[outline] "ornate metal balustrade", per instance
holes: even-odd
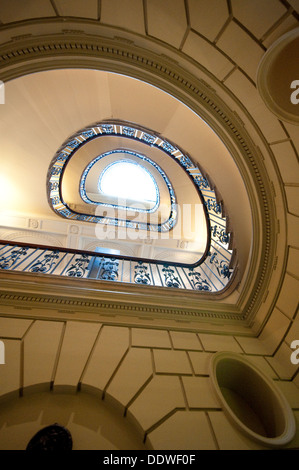
[[[168,188],[171,202],[171,215],[168,221],[161,225],[107,217],[90,213],[81,213],[73,211],[62,198],[62,176],[67,165],[81,147],[91,140],[106,138],[123,139],[129,146],[132,142],[145,149],[143,153],[134,157],[145,159],[148,149],[152,147],[177,164],[187,175],[196,190],[204,208],[208,231],[208,240],[205,254],[193,265],[181,263],[168,263],[147,259],[131,258],[123,256],[93,252],[82,252],[54,247],[28,246],[21,244],[17,247],[3,241],[0,251],[0,269],[13,269],[45,274],[95,279],[105,281],[120,282],[143,285],[210,292],[219,292],[227,286],[232,277],[232,252],[226,217],[222,202],[218,200],[215,189],[192,159],[175,144],[150,130],[120,121],[98,122],[81,130],[65,141],[56,153],[49,168],[47,186],[49,203],[55,213],[64,218],[116,227],[161,232],[168,232],[175,224],[177,216],[177,205],[174,191],[166,174],[153,161],[147,160],[158,169]],[[100,155],[89,163],[82,175],[80,185],[80,195],[86,203],[85,180],[89,170],[98,160],[110,153],[115,153],[119,151],[113,150]],[[122,150],[122,153],[134,154],[132,150]]]
[[[211,226],[211,230],[216,231],[213,235],[213,243],[203,262],[198,265],[190,265],[179,263],[166,263],[152,260],[124,257],[124,256],[68,249],[4,241],[0,241],[0,269],[59,276],[65,276],[75,278],[87,278],[105,281],[129,283],[134,284],[210,292],[217,292],[223,290],[230,281],[233,271],[230,266],[231,252],[226,245],[225,234]]]

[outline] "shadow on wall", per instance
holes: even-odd
[[[84,392],[72,393],[42,392],[29,392],[25,390],[25,396],[18,398],[8,398],[0,404],[0,450],[25,450],[29,442],[36,433],[47,426],[58,423],[68,429],[71,435],[73,443],[73,450],[145,450],[146,448],[143,444],[143,437],[139,435],[131,423],[110,405],[101,400],[99,396]]]

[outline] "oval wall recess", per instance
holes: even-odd
[[[293,439],[296,429],[294,416],[289,404],[273,379],[267,376],[244,357],[239,354],[228,352],[219,352],[212,356],[211,365],[211,380],[217,396],[229,420],[243,433],[263,446],[274,447],[283,447]]]

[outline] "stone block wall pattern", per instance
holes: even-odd
[[[0,80],[9,88],[13,82],[37,72],[68,69],[63,84],[66,90],[80,91],[80,98],[88,104],[89,114],[81,107],[77,114],[72,111],[76,99],[67,98],[54,110],[38,88],[34,89],[40,105],[34,109],[27,103],[25,115],[19,116],[17,126],[13,110],[18,108],[17,94],[11,97],[9,108],[0,105],[0,136],[13,135],[2,151],[10,157],[2,165],[3,174],[13,160],[22,170],[29,161],[41,164],[41,180],[46,177],[49,154],[78,129],[93,123],[85,121],[86,116],[121,119],[135,120],[179,139],[188,150],[205,160],[208,175],[213,180],[212,156],[207,154],[205,145],[188,124],[191,112],[205,119],[233,156],[230,176],[218,164],[213,177],[229,198],[228,222],[250,247],[250,258],[259,262],[248,263],[241,245],[235,255],[244,277],[236,275],[232,291],[222,298],[182,296],[176,291],[146,290],[146,285],[124,291],[110,284],[98,284],[71,279],[66,282],[52,281],[45,275],[29,277],[24,274],[0,270],[0,338],[5,348],[5,364],[0,364],[0,449],[24,449],[31,438],[42,426],[58,421],[71,428],[75,449],[236,450],[270,450],[270,446],[247,435],[231,420],[213,385],[211,363],[216,354],[223,352],[234,354],[260,370],[283,394],[294,416],[296,428],[294,437],[282,449],[299,450],[299,383],[298,364],[291,362],[292,342],[299,339],[298,303],[299,263],[299,221],[298,202],[299,174],[299,127],[280,119],[267,107],[258,90],[257,71],[263,57],[276,40],[299,26],[299,0],[34,0],[5,0],[0,2]],[[92,250],[97,246],[86,225],[47,218],[29,211],[0,220],[0,239]],[[120,105],[116,81],[103,78],[100,84],[92,77],[94,90],[101,88],[110,99],[101,105],[81,79],[92,69],[137,79],[136,96],[143,106],[134,112],[130,93],[126,93],[126,113]],[[37,115],[44,124],[45,134],[32,136],[24,130],[32,117]],[[143,97],[141,82],[152,85],[154,101]],[[81,80],[79,89],[69,69],[79,69]],[[237,217],[246,202],[250,221]],[[236,195],[229,176],[242,180]],[[18,91],[26,101],[29,92],[23,84]],[[160,105],[167,113],[153,107],[157,96],[161,97]],[[63,122],[61,108],[68,114],[67,123]],[[19,201],[26,197],[13,187]],[[24,150],[26,156],[20,164],[17,158]],[[46,118],[47,112],[53,125],[50,130]],[[150,252],[151,245],[143,245],[144,252]],[[129,256],[135,253],[133,249],[125,252]],[[147,119],[145,109],[152,110]]]
[[[211,361],[216,353],[208,350],[216,348],[210,345],[217,340],[217,335],[198,334],[198,340],[203,346],[201,351],[197,351],[197,342],[190,341],[189,334],[181,335],[177,348],[166,341],[167,348],[161,348],[161,342],[155,339],[175,337],[178,332],[164,329],[152,329],[152,342],[141,344],[142,328],[137,346],[133,339],[138,337],[138,328],[112,326],[93,322],[53,321],[34,320],[23,324],[23,330],[14,328],[14,319],[5,318],[3,324],[6,328],[7,336],[2,338],[7,349],[8,362],[0,368],[1,405],[14,402],[17,407],[19,401],[39,393],[58,395],[62,393],[75,397],[80,393],[94,396],[97,401],[113,406],[124,425],[133,426],[140,444],[155,449],[263,449],[268,447],[257,443],[241,433],[227,417],[224,409],[216,394],[211,377]],[[278,386],[297,417],[298,415],[298,389],[286,371],[282,374],[281,369],[275,362],[275,356],[256,353],[247,354],[240,345],[238,352],[232,351],[233,355],[244,358]],[[48,411],[48,422],[58,420],[61,412],[54,407]],[[292,449],[299,445],[299,433],[286,447]],[[226,337],[227,343],[235,344],[235,337]],[[219,345],[223,338],[219,334]]]

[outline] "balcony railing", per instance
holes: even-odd
[[[223,290],[231,280],[233,270],[230,265],[232,253],[225,245],[226,240],[216,239],[212,236],[212,242],[210,246],[210,250],[200,264],[193,264],[171,263],[146,259],[135,258],[118,255],[86,251],[29,244],[0,240],[0,269],[58,276],[65,276],[75,278],[84,278],[115,282],[200,291],[215,292]]]

